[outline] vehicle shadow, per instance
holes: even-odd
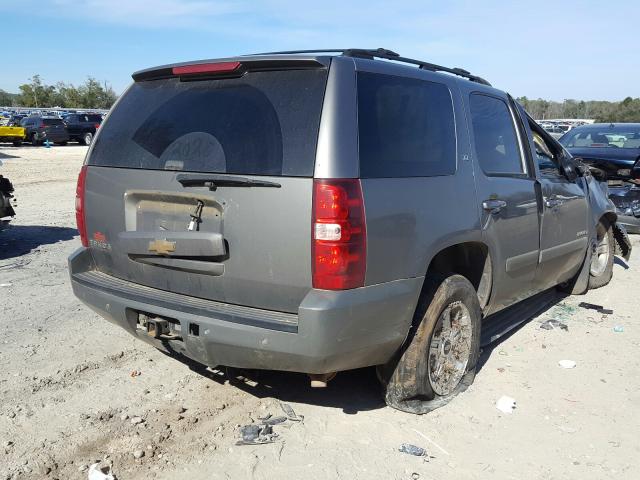
[[[300,373],[265,370],[250,370],[221,366],[214,368],[208,368],[180,354],[172,353],[164,353],[188,366],[193,372],[221,384],[227,383],[257,398],[275,398],[283,402],[290,402],[328,407],[339,408],[346,414],[355,414],[359,412],[379,409],[385,407],[379,384],[373,367],[341,372],[324,388],[311,388],[308,376]]]
[[[43,245],[52,244],[62,241],[70,240],[79,234],[75,228],[51,226],[10,225],[4,230],[0,231],[0,260],[4,260],[27,254],[36,248]]]
[[[0,159],[18,158],[20,158],[19,156],[15,155],[13,155],[0,151]]]
[[[221,384],[228,383],[258,398],[273,397],[281,401],[340,408],[347,414],[355,414],[359,412],[379,409],[385,407],[380,387],[373,367],[341,372],[323,389],[314,389],[310,387],[309,378],[304,374],[288,372],[260,370],[247,370],[221,366],[211,369],[175,352],[166,354],[186,364],[192,371]],[[557,306],[570,295],[550,289],[503,311],[489,318],[483,323],[482,332],[483,337],[481,354],[476,369],[480,372],[495,350],[535,318]]]
[[[624,259],[617,256],[614,256],[614,264],[617,265],[621,266],[624,270],[628,270],[629,269],[629,265],[628,264]]]
[[[476,368],[476,372],[480,372],[487,362],[493,353],[493,351],[510,338],[531,321],[559,304],[571,295],[562,293],[553,289],[537,295],[503,311],[493,319],[489,318],[483,322],[483,326],[481,354]],[[492,330],[498,332],[504,332],[494,339],[488,338]],[[499,324],[494,326],[493,321]]]

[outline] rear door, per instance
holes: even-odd
[[[75,135],[79,133],[78,128],[78,115],[72,114],[74,115],[70,115],[65,118],[65,123],[67,124],[67,128],[70,135]]]
[[[297,69],[295,63],[265,71],[244,70],[242,75],[166,77],[135,82],[119,101],[101,127],[89,154],[85,197],[87,230],[96,267],[105,273],[143,285],[205,299],[294,313],[311,286],[311,203],[317,138],[328,70],[324,64],[303,67]]]
[[[481,210],[482,234],[490,249],[494,271],[494,281],[492,291],[492,312],[528,297],[536,291],[534,280],[539,254],[539,223],[535,178],[524,153],[520,131],[516,126],[514,112],[507,96],[493,90],[489,92],[472,92],[467,98],[469,106],[471,129],[477,163],[476,181]]]

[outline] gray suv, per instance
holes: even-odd
[[[616,243],[627,258],[630,250],[624,231],[616,225],[615,209],[587,168],[572,159],[510,96],[466,71],[405,58],[387,50],[354,49],[324,52],[284,52],[163,66],[134,73],[134,81],[99,129],[78,179],[76,213],[82,245],[68,260],[74,294],[109,321],[162,350],[210,365],[306,372],[317,385],[324,385],[336,372],[376,365],[388,405],[421,414],[443,404],[472,383],[480,349],[481,324],[526,298],[555,287],[577,294],[610,282]]]

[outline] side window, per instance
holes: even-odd
[[[456,171],[456,146],[455,125],[452,98],[447,85],[428,81],[387,75],[360,72],[357,77],[358,99],[358,116],[360,175],[364,178],[407,177],[451,175]]]
[[[533,131],[533,140],[535,148],[536,160],[540,173],[545,175],[552,174],[559,175],[560,173],[552,148],[547,143],[541,135],[535,131]]]
[[[510,111],[506,103],[501,99],[481,94],[471,94],[470,99],[471,116],[477,157],[482,170],[488,174],[524,174],[522,159],[515,128]]]

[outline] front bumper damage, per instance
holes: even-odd
[[[628,184],[621,186],[609,186],[609,197],[614,204],[618,215],[617,223],[623,225],[629,233],[640,233],[640,186]]]

